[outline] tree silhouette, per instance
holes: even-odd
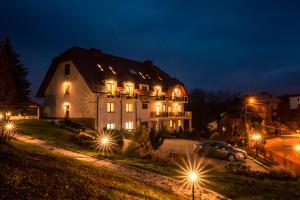
[[[30,84],[27,78],[28,73],[28,69],[20,62],[19,55],[14,51],[9,39],[5,39],[0,46],[1,58],[1,70],[0,75],[1,81],[0,86],[3,91],[1,91],[1,97],[0,101],[2,106],[20,108],[26,104],[30,98],[29,99],[30,91]]]

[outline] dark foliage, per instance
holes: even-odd
[[[30,84],[28,80],[27,81],[28,70],[20,61],[19,56],[14,50],[8,38],[1,43],[0,48],[0,63],[1,67],[0,78],[0,89],[1,105],[7,107],[15,107],[20,108],[28,102],[30,93]]]
[[[291,180],[296,181],[297,179],[297,177],[293,175],[293,174],[286,170],[272,170],[268,173],[258,171],[254,171],[250,170],[250,167],[245,165],[239,164],[230,164],[225,167],[228,172],[231,173],[248,177],[260,179],[266,179],[285,180]]]
[[[156,131],[152,129],[149,133],[149,138],[151,142],[151,144],[154,150],[158,149],[163,143],[164,140],[163,133],[159,132],[156,132]]]
[[[195,89],[190,93],[189,98],[189,102],[186,107],[186,110],[192,111],[193,115],[192,121],[195,131],[206,130],[208,123],[212,121],[217,120],[221,113],[229,111],[233,107],[240,104],[241,99],[239,94],[224,92],[220,92],[222,91],[217,92],[205,91],[201,89]]]

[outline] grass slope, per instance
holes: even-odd
[[[233,199],[242,199],[246,200],[255,199],[300,199],[300,181],[281,181],[266,179],[262,180],[235,175],[221,172],[212,171],[209,175],[208,181],[209,179],[210,184],[205,184],[206,187],[211,189]],[[43,139],[50,143],[58,145],[75,150],[88,152],[90,154],[96,154],[96,152],[92,150],[88,150],[72,143],[70,139],[72,133],[55,126],[48,121],[38,120],[33,120],[31,121],[24,121],[19,123],[18,125],[24,134],[30,135],[37,138]],[[131,165],[137,167],[158,173],[168,176],[176,177],[177,173],[176,166],[164,163],[157,163],[145,160],[130,158],[123,156],[110,154],[108,158],[120,163]]]
[[[18,142],[13,142],[9,145],[0,146],[0,199],[125,199],[181,199],[180,197],[171,192],[152,186],[148,185],[101,168],[97,168],[86,164],[82,162],[53,154],[45,150],[22,143]]]

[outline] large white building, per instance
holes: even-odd
[[[103,53],[99,50],[95,49],[85,49],[77,47],[73,47],[60,55],[54,59],[38,91],[37,96],[45,98],[45,113],[47,118],[67,118],[84,121],[97,129],[107,128],[108,129],[125,129],[130,130],[135,129],[140,125],[145,125],[150,128],[158,130],[164,127],[171,131],[182,129],[187,131],[191,131],[191,112],[184,111],[184,105],[188,100],[187,93],[183,83],[171,77],[152,63],[151,61],[140,62]]]

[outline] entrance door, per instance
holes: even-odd
[[[69,105],[65,105],[65,118],[69,118],[69,115],[70,109]]]

